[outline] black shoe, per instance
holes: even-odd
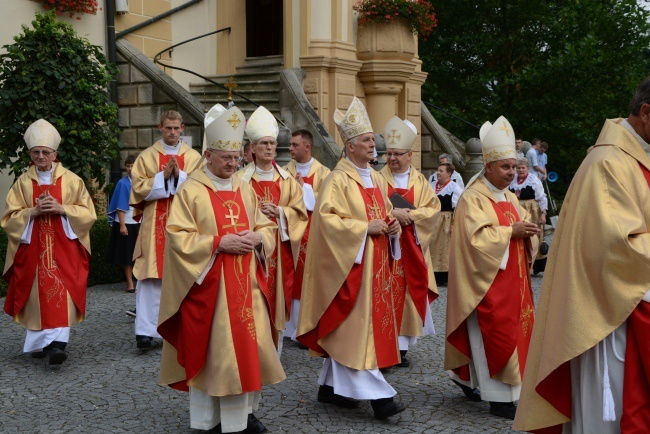
[[[152,338],[148,336],[138,335],[136,336],[136,340],[137,348],[140,349],[148,349],[152,348]]]
[[[305,345],[300,342],[297,342],[297,345],[299,349],[304,350],[308,350],[309,348],[309,347]]]
[[[32,358],[41,359],[45,358],[48,354],[48,351],[43,349],[44,350],[35,351],[31,353],[31,356]]]
[[[462,384],[455,380],[451,380],[461,388],[465,396],[472,401],[476,402],[480,402],[482,401],[481,396],[478,390],[477,389],[473,389],[467,386]]]
[[[359,402],[357,400],[349,398],[339,395],[335,394],[332,386],[322,385],[324,386],[320,386],[318,393],[318,401],[320,402],[333,404],[339,407],[344,408],[354,408],[358,407]]]
[[[383,398],[381,399],[371,400],[371,406],[373,410],[376,419],[382,420],[395,415],[404,411],[406,407],[402,403],[395,402],[393,398]]]
[[[410,366],[410,362],[406,357],[407,350],[400,350],[401,362],[395,366],[400,367],[408,367]]]
[[[132,309],[134,310],[129,310],[125,311],[126,315],[134,317],[136,317],[136,309]]]
[[[264,424],[260,421],[259,421],[252,413],[248,415],[247,428],[242,432],[252,434],[263,433],[268,431]]]
[[[55,347],[50,350],[47,355],[48,355],[48,365],[60,365],[67,359],[67,355],[64,351],[64,350]]]
[[[129,288],[124,291],[127,293],[134,293],[136,292],[135,288]]]
[[[514,420],[517,408],[513,402],[490,402],[490,414],[507,419]]]

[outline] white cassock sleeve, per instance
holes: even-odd
[[[508,244],[508,249],[506,249],[505,253],[501,261],[501,263],[499,267],[500,270],[505,270],[506,268],[509,257],[509,246]]]
[[[278,225],[280,230],[281,240],[282,242],[289,241],[290,239],[288,231],[288,225],[286,217],[285,213],[284,215],[283,207],[278,207],[279,209]]]
[[[65,233],[68,238],[72,240],[78,239],[78,237],[71,226],[68,220],[65,216],[61,216],[62,225]],[[34,220],[30,220],[27,225],[21,237],[20,243],[24,244],[29,244],[32,236]]]
[[[312,186],[306,183],[303,186],[303,197],[305,206],[308,211],[313,211],[315,206],[315,198],[313,188]]]
[[[365,234],[362,242],[355,260],[355,264],[361,264],[363,257],[368,234],[366,229],[366,234]]]
[[[169,197],[172,193],[171,188],[173,188],[174,182],[174,178],[175,177],[171,176],[168,181],[168,185],[170,186],[170,190],[167,190],[164,177],[164,172],[160,171],[154,177],[154,183],[151,190],[147,196],[145,197],[145,201],[150,201],[157,200]]]

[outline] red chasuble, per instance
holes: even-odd
[[[302,284],[303,280],[307,245],[312,215],[312,211],[307,210],[308,220],[306,229],[301,241],[299,255],[294,280],[292,295],[292,299],[300,300],[302,289]],[[314,175],[310,177],[302,177],[303,181],[313,187]]]
[[[397,350],[397,327],[394,314],[390,280],[388,235],[372,235],[373,246],[372,313],[371,311],[372,331],[378,368],[389,367],[399,363],[399,354]],[[301,341],[311,349],[328,356],[325,350],[318,345],[318,341],[333,331],[342,323],[352,310],[361,289],[362,277],[366,259],[365,254],[361,264],[354,264],[346,280],[334,299],[323,315],[316,328],[301,337]],[[385,205],[380,188],[364,188],[359,185],[366,208],[367,217],[368,221],[375,219],[385,220],[386,215]]]
[[[402,227],[400,242],[402,257],[399,261],[391,259],[391,280],[396,320],[399,328],[402,323],[402,319],[407,289],[424,325],[426,313],[430,302],[437,298],[437,294],[429,291],[427,277],[427,265],[421,248],[417,243],[415,233],[415,224]],[[414,205],[415,201],[413,188],[409,189],[394,188],[389,184],[388,189],[388,198],[396,193],[402,196],[405,200]]]
[[[642,300],[627,319],[626,347],[623,388],[623,412],[621,417],[620,426],[622,434],[643,433],[650,427],[650,304]],[[572,417],[572,390],[570,368],[570,361],[567,361],[546,377],[536,388],[537,393],[550,403],[560,412],[568,418]],[[561,434],[563,425],[557,425],[532,432],[543,434]],[[640,168],[649,187],[650,187],[650,172],[643,166],[639,164]]]
[[[59,214],[35,217],[31,240],[29,244],[20,244],[15,256],[13,265],[3,278],[10,283],[4,307],[6,313],[13,316],[17,315],[25,306],[30,296],[34,279],[37,279],[41,321],[41,329],[49,329],[69,326],[68,294],[81,314],[85,317],[86,292],[89,254],[77,239],[71,240],[66,236]],[[51,195],[60,203],[62,202],[62,183],[40,186],[33,180],[33,205],[36,206],[37,199],[44,193]]]
[[[175,389],[188,391],[189,387],[187,383],[199,373],[205,366],[210,335],[213,330],[213,318],[217,303],[226,303],[228,307],[230,328],[241,381],[242,393],[261,390],[260,364],[252,299],[252,280],[250,276],[251,253],[244,255],[218,253],[214,263],[201,284],[195,283],[191,288],[177,313],[167,321],[159,326],[158,331],[178,352],[178,362],[185,370],[186,376],[184,381],[170,385]],[[231,234],[251,229],[244,204],[239,192],[225,191],[215,192],[208,188],[219,235],[215,237],[213,251],[217,248],[222,237],[227,234]],[[262,265],[258,263],[256,273],[259,286],[269,302],[269,297]],[[219,300],[218,295],[222,272],[225,286],[225,300]]]
[[[278,242],[274,251],[268,263],[268,277],[267,284],[271,302],[271,311],[273,322],[275,323],[276,300],[277,294],[277,271],[278,255],[280,255],[280,259],[282,270],[285,306],[286,313],[290,313],[291,309],[291,302],[294,283],[294,267],[290,241],[280,242],[280,236],[278,233]],[[258,181],[253,179],[251,184],[258,198],[260,204],[268,202],[278,205],[281,195],[280,178],[276,181]],[[279,225],[276,218],[270,219],[278,225],[278,232],[280,232]]]
[[[164,253],[166,241],[166,225],[173,198],[173,194],[169,197],[156,200],[156,213],[154,223],[154,230],[158,276],[162,278],[163,273]],[[159,153],[159,167],[162,172],[165,166],[170,162],[173,157],[176,159],[180,170],[184,170],[184,155],[165,155]]]
[[[504,368],[514,352],[517,351],[518,356],[520,377],[523,378],[528,350],[534,322],[534,309],[528,267],[528,261],[523,239],[511,239],[509,246],[509,255],[506,270],[499,270],[489,290],[476,308],[479,325],[484,343],[490,377],[494,377]],[[508,202],[491,203],[498,217],[501,226],[508,226],[520,220],[515,208]],[[448,337],[448,341],[471,359],[471,354],[466,321]],[[470,381],[468,365],[453,370],[464,381]]]

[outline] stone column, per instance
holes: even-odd
[[[465,184],[476,174],[484,168],[484,164],[482,156],[482,148],[480,140],[477,138],[470,138],[466,143],[465,147],[465,151],[469,159],[466,164],[465,169],[463,176]]]

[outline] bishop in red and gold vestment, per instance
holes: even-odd
[[[433,236],[434,221],[440,209],[440,203],[427,179],[415,167],[410,164],[412,155],[411,149],[417,137],[416,127],[410,122],[394,117],[385,126],[384,133],[387,163],[380,172],[388,184],[388,196],[391,200],[394,208],[392,213],[403,228],[400,237],[401,259],[391,261],[391,280],[395,313],[399,334],[398,341],[401,358],[400,367],[408,367],[411,363],[406,357],[409,346],[415,344],[420,336],[432,334],[435,332],[429,305],[438,295],[431,262],[430,247]]]
[[[346,113],[336,112],[334,118],[345,145],[346,158],[341,160],[323,183],[313,215],[307,252],[297,339],[312,350],[311,354],[326,357],[319,380],[319,401],[345,407],[355,407],[360,399],[370,400],[376,418],[385,419],[404,410],[404,405],[394,401],[395,391],[386,381],[379,369],[397,364],[400,360],[397,339],[398,327],[396,322],[390,280],[390,237],[398,251],[400,225],[391,215],[392,207],[387,195],[387,184],[381,175],[369,167],[375,150],[374,134],[364,105],[355,97]]]
[[[278,331],[283,331],[291,314],[291,303],[295,278],[295,272],[300,252],[301,241],[308,223],[308,218],[303,199],[303,190],[297,180],[286,171],[278,166],[274,160],[276,151],[279,128],[275,118],[265,107],[259,107],[248,120],[245,133],[251,142],[254,154],[254,164],[249,164],[235,175],[250,185],[257,194],[262,212],[278,225],[278,230],[275,249],[271,254],[268,273],[268,288],[271,295],[271,305],[272,319]]]
[[[519,205],[517,197],[507,189],[515,175],[516,157],[514,132],[511,125],[503,116],[493,124],[486,122],[480,130],[485,168],[469,182],[457,205],[452,227],[447,310],[447,335],[445,351],[445,367],[469,399],[490,401],[490,413],[513,420],[516,409],[515,402],[519,396],[534,319],[534,309],[530,278],[530,267],[536,246],[531,244],[531,237],[540,233],[537,225],[530,223],[530,215]]]
[[[647,270],[650,263],[650,105],[650,77],[637,88],[630,107],[631,112],[627,119],[606,120],[598,138],[575,174],[564,201],[544,276],[519,406],[514,425],[515,429],[543,433],[588,433],[609,434],[650,433],[650,274]]]
[[[15,181],[7,196],[5,212],[2,218],[2,226],[8,236],[8,247],[3,277],[10,283],[3,310],[28,330],[23,351],[32,353],[33,357],[48,357],[48,364],[55,365],[63,363],[68,358],[64,350],[69,340],[70,327],[85,320],[87,280],[90,251],[90,229],[97,218],[94,206],[82,180],[78,176],[64,168],[56,158],[61,137],[55,127],[41,118],[28,128],[24,137],[33,165]]]
[[[272,321],[272,297],[268,290],[266,274],[270,255],[274,250],[276,225],[263,214],[255,192],[249,184],[232,175],[236,171],[244,129],[244,115],[236,106],[223,112],[207,126],[206,133],[205,167],[194,171],[176,193],[168,220],[159,331],[164,339],[160,383],[190,393],[190,428],[205,430],[216,428],[220,432],[263,432],[266,428],[252,414],[258,407],[263,385],[278,383],[286,378],[277,353],[278,333]]]

